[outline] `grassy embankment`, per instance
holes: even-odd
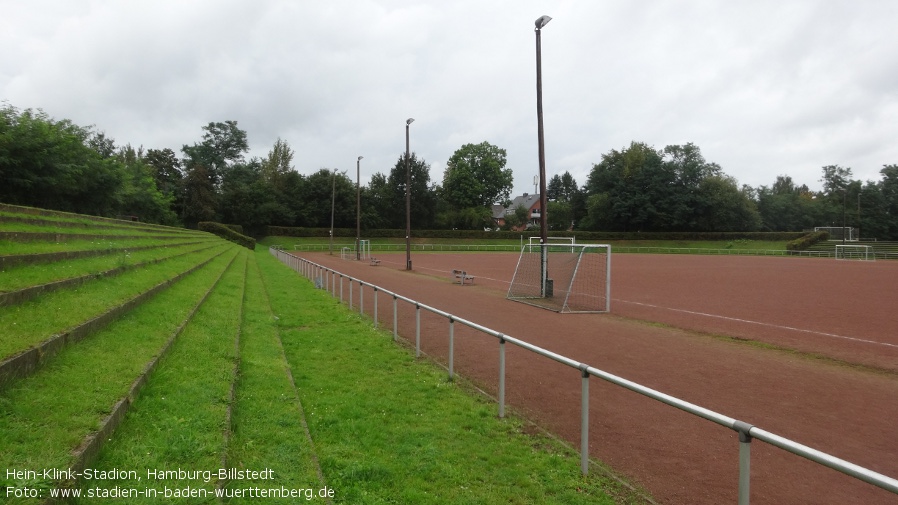
[[[77,283],[0,307],[0,321],[6,329],[0,361],[5,363],[66,330],[81,326],[178,273],[181,278],[107,323],[86,329],[84,338],[70,342],[38,365],[0,384],[0,461],[4,499],[11,503],[39,503],[58,487],[103,495],[129,489],[156,493],[175,490],[172,498],[127,499],[137,503],[258,502],[251,489],[303,489],[300,499],[328,487],[335,503],[425,502],[436,503],[585,503],[636,502],[641,499],[613,479],[579,476],[576,453],[553,438],[522,434],[522,419],[496,419],[494,407],[445,378],[441,371],[392,343],[391,335],[373,330],[369,320],[343,307],[277,262],[261,246],[255,254],[206,235],[171,230],[173,238],[127,238],[112,247],[100,246],[102,256],[37,265],[19,264],[0,273],[2,290],[22,290],[37,284],[87,276]],[[149,479],[148,470],[271,470],[270,479],[241,480],[229,475],[201,478]],[[26,219],[44,232],[93,233],[90,218],[66,215]],[[10,474],[6,471],[78,468],[125,471],[111,479],[70,481],[62,475]],[[32,238],[11,248],[22,254],[81,247],[85,241],[45,242]],[[176,498],[186,488],[209,493],[225,493],[227,498],[206,500]],[[159,228],[106,222],[100,225],[128,227],[128,235],[160,235]],[[0,226],[18,227],[25,218],[5,211]],[[113,276],[97,274],[133,264]],[[205,244],[176,245],[187,237]],[[26,489],[38,492],[40,499],[24,497]],[[155,248],[127,253],[136,244]],[[94,503],[98,500],[81,498],[73,503]]]

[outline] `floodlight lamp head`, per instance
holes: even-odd
[[[416,120],[413,118],[408,118],[406,122],[407,125],[409,125]]]
[[[363,160],[363,156],[358,156],[358,160],[359,162],[362,158]]]
[[[547,15],[543,15],[535,21],[535,26],[537,30],[539,30],[545,26],[552,19],[551,17]]]

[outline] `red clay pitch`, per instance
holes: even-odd
[[[412,254],[414,272],[405,272],[405,254],[378,254],[380,267],[317,253],[295,253],[310,260],[535,345],[756,426],[894,478],[898,476],[898,302],[898,262],[852,262],[823,259],[730,256],[616,255],[612,258],[612,314],[560,314],[504,299],[517,261],[517,254]],[[661,503],[719,504],[737,502],[738,440],[735,432],[595,378],[590,381],[590,454],[648,490]],[[751,503],[805,504],[898,503],[898,496],[755,440],[752,446]],[[507,402],[579,448],[580,373],[573,369],[507,345]],[[455,370],[495,394],[498,378],[498,344],[496,339],[455,324]],[[448,352],[448,322],[422,310],[422,350],[444,363]],[[415,340],[415,310],[399,302],[399,333],[410,342]],[[379,295],[378,324],[392,328],[392,298]],[[462,287],[449,281],[452,269],[462,269],[475,276],[475,285]],[[369,288],[362,294],[365,313],[372,315],[374,293]],[[353,306],[358,310],[359,286],[353,286]],[[344,283],[344,297],[349,298],[348,282]]]

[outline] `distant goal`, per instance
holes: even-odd
[[[855,244],[850,244],[846,245],[835,245],[835,258],[839,260],[875,261],[875,254],[872,246]]]
[[[824,231],[828,233],[830,241],[859,241],[859,232],[857,228],[849,227],[842,227],[830,226],[828,227],[815,227],[814,232]]]
[[[531,243],[524,245],[507,295],[508,299],[563,313],[601,313],[610,312],[610,244],[575,244],[573,239],[554,238],[544,245]]]

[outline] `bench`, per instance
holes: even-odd
[[[470,280],[470,283],[473,284],[474,282],[474,276],[468,275],[466,271],[462,270],[455,269],[451,271],[453,276],[458,281],[453,281],[464,285],[466,281]]]
[[[381,261],[381,260],[378,259],[374,257],[371,257],[370,260],[370,265],[373,266],[378,266]]]

